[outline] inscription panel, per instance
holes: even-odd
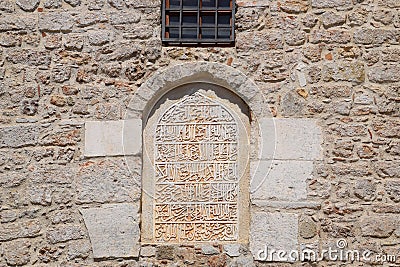
[[[153,239],[157,242],[172,242],[237,241],[239,233],[238,204],[239,196],[238,187],[239,183],[238,164],[238,124],[234,117],[223,105],[197,92],[189,96],[186,96],[166,110],[159,119],[155,129],[154,142],[155,194],[153,204]]]

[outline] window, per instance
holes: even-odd
[[[235,4],[234,0],[163,0],[162,13],[162,40],[164,44],[171,45],[194,45],[198,44],[211,45],[234,45],[234,24]]]

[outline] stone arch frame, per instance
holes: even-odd
[[[164,94],[172,89],[184,84],[198,82],[204,82],[218,85],[227,89],[238,95],[249,107],[252,114],[252,118],[258,119],[265,118],[271,118],[271,112],[262,93],[255,83],[244,74],[238,70],[225,64],[204,62],[198,62],[194,63],[187,63],[174,66],[159,70],[137,89],[128,106],[127,114],[127,118],[142,119],[145,123],[153,107]]]
[[[154,107],[159,100],[170,91],[180,86],[193,83],[207,83],[222,87],[230,91],[239,97],[248,107],[250,111],[250,129],[252,142],[250,145],[250,182],[255,169],[258,167],[259,161],[266,150],[270,149],[274,139],[266,146],[262,144],[259,120],[268,119],[268,130],[274,129],[272,117],[269,107],[261,91],[254,82],[241,72],[232,67],[219,63],[197,62],[178,65],[159,70],[137,89],[128,106],[126,116],[127,119],[137,119],[142,121],[142,129],[144,129],[151,113]],[[144,161],[142,162],[142,174],[143,174]],[[144,240],[141,243],[151,243]],[[249,201],[249,214],[251,205]],[[274,133],[268,135],[274,137]],[[251,192],[253,189],[253,185],[251,185]],[[142,180],[146,178],[142,176]]]

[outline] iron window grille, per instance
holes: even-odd
[[[164,44],[169,45],[234,45],[235,36],[234,35],[235,0],[163,0],[162,7],[162,40]]]

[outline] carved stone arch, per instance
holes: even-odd
[[[254,82],[244,74],[238,70],[225,64],[205,62],[194,62],[177,65],[159,70],[138,88],[129,104],[126,118],[139,118],[146,121],[153,107],[159,100],[163,96],[172,89],[185,84],[199,82],[204,82],[220,86],[229,90],[241,98],[247,104],[251,111],[253,119],[259,119],[267,117],[272,117],[266,101],[262,93]]]
[[[143,137],[142,224],[141,239],[142,243],[158,243],[227,242],[248,243],[249,217],[249,169],[250,131],[249,112],[246,104],[222,87],[206,83],[193,83],[178,87],[159,99],[152,110],[147,113],[149,117],[144,128]]]

